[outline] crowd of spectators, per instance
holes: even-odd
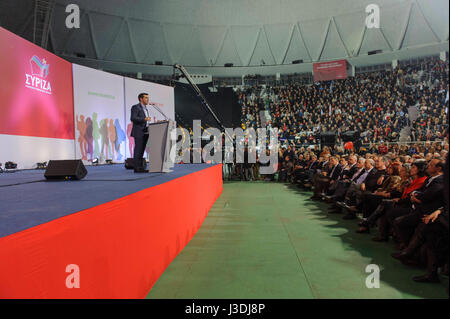
[[[414,65],[398,67],[391,71],[364,73],[343,80],[320,82],[316,82],[310,85],[292,85],[284,87],[266,87],[262,89],[251,87],[237,91],[242,111],[241,121],[243,128],[251,127],[256,128],[266,125],[278,128],[281,141],[296,145],[315,144],[319,142],[318,133],[334,130],[338,135],[350,131],[357,131],[360,135],[360,142],[364,144],[400,141],[402,128],[409,127],[404,136],[404,141],[433,141],[442,140],[446,124],[446,110],[448,106],[448,77],[449,63],[437,59],[433,61]],[[267,111],[269,116],[266,122],[262,124],[261,111]]]
[[[363,156],[355,153],[343,156],[331,153],[327,148],[319,154],[313,153],[299,154],[298,159],[292,168],[288,167],[285,174],[281,168],[279,175],[280,180],[295,182],[307,188],[313,188],[314,193],[311,200],[321,200],[331,203],[329,214],[345,213],[343,219],[359,219],[357,233],[369,233],[375,229],[376,236],[372,239],[377,242],[385,242],[392,238],[397,244],[398,251],[391,255],[406,265],[427,267],[427,274],[412,278],[418,282],[439,282],[438,268],[442,267],[442,272],[448,276],[448,235],[448,150],[448,142],[442,152],[428,152],[423,156],[419,154],[407,155],[391,152],[384,155],[367,153]]]
[[[279,150],[277,173],[266,175],[259,175],[260,163],[224,164],[228,167],[227,174],[234,173],[242,180],[269,180],[295,184],[303,188],[314,191],[311,199],[330,203],[328,214],[343,214],[343,219],[357,220],[354,231],[363,234],[374,234],[373,241],[380,242],[395,241],[397,250],[391,256],[410,266],[427,268],[426,274],[412,278],[418,282],[437,283],[441,281],[437,270],[448,277],[449,250],[448,211],[448,145],[448,132],[445,142],[428,143],[424,149],[393,147],[383,154],[378,151],[361,153],[351,150],[344,153],[336,152],[334,148],[325,147],[320,150],[318,146],[297,149],[290,145]]]
[[[273,180],[292,183],[313,191],[312,200],[324,201],[330,204],[329,214],[343,214],[344,219],[359,221],[354,230],[361,234],[375,233],[373,240],[377,242],[395,241],[397,250],[391,255],[406,265],[427,267],[426,274],[412,278],[418,282],[439,282],[438,269],[448,276],[449,253],[448,210],[448,62],[437,60],[430,63],[424,63],[382,72],[362,74],[343,80],[317,83],[307,86],[270,87],[259,91],[254,88],[238,91],[239,102],[242,106],[242,127],[254,129],[265,126],[278,128],[280,143],[277,172],[269,175],[259,175],[259,163],[228,165],[227,178],[234,176],[243,180]],[[340,135],[349,131],[358,131],[359,138],[354,148],[346,149]],[[330,146],[319,145],[319,133],[335,130],[338,136],[335,144]],[[265,110],[267,116],[260,117]]]

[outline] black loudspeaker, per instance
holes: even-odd
[[[334,131],[328,131],[320,134],[320,140],[322,145],[329,146],[334,146],[336,139],[336,132]]]
[[[341,137],[344,143],[349,141],[354,142],[358,141],[360,137],[360,133],[357,131],[348,131],[341,134]]]
[[[87,175],[87,171],[82,161],[80,160],[50,160],[45,171],[44,175],[47,180],[80,180]]]

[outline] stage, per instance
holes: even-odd
[[[192,164],[176,165],[172,173],[135,174],[132,170],[126,170],[122,164],[115,165],[87,166],[88,175],[80,181],[45,181],[44,170],[28,170],[0,174],[0,298],[144,298],[164,270],[189,241],[200,227],[209,210],[222,192],[222,165]],[[80,288],[68,288],[65,281],[72,273],[65,268],[69,265],[76,265],[79,269]]]

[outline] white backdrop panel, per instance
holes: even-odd
[[[84,164],[89,164],[93,159],[98,158],[101,163],[108,159],[112,159],[115,163],[122,162],[126,159],[125,148],[126,134],[124,116],[124,85],[123,77],[105,72],[74,64],[73,65],[74,105],[75,123],[75,139],[76,159],[83,159]]]
[[[27,169],[36,168],[36,163],[41,162],[47,162],[50,160],[60,160],[75,159],[74,140],[37,137],[32,137],[12,135],[0,135],[0,162],[3,168],[6,161],[11,161],[18,164],[18,169]]]

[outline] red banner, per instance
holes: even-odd
[[[74,126],[72,80],[72,69],[70,63],[18,36],[0,27],[0,134],[2,134],[67,139],[74,139]]]
[[[346,60],[338,60],[334,61],[314,63],[313,66],[314,81],[326,81],[331,80],[344,79],[347,77],[346,66]]]

